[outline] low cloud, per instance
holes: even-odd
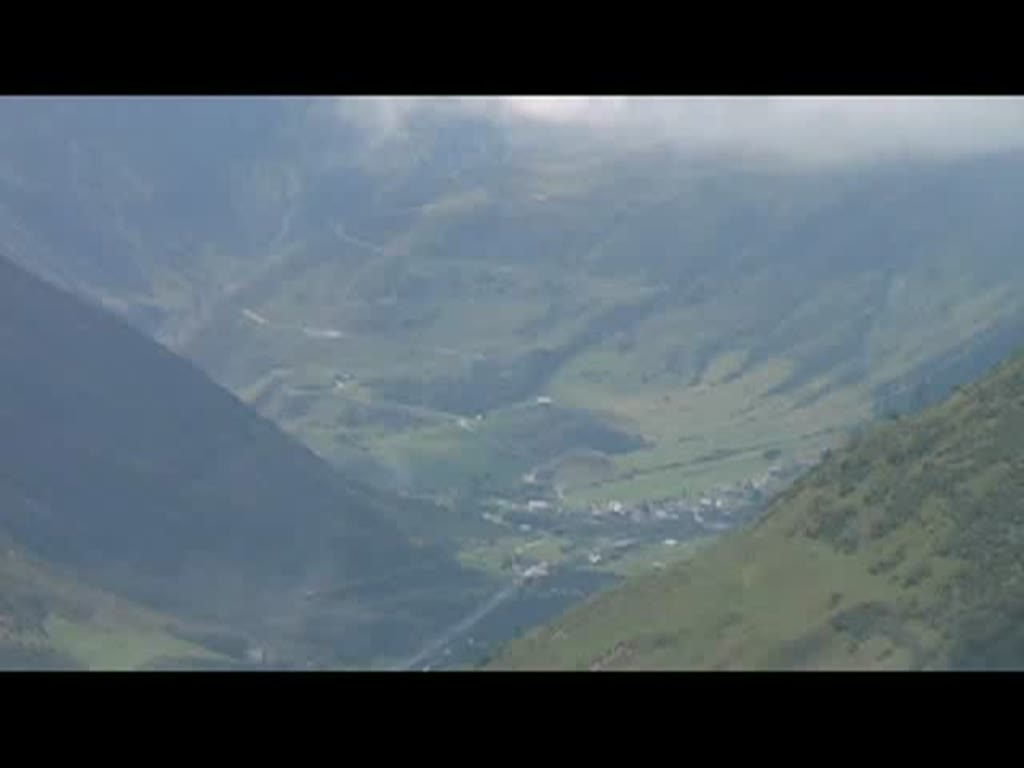
[[[511,132],[527,129],[566,133],[572,131],[625,148],[665,145],[689,151],[774,157],[792,162],[816,165],[852,162],[896,156],[943,157],[1024,148],[1024,99],[992,97],[604,97],[551,97],[417,98],[342,98],[337,101],[337,113],[365,128],[368,134],[382,140],[406,134],[413,116],[426,111],[473,114],[496,121]]]

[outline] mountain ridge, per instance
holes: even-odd
[[[341,103],[299,99],[45,100],[5,102],[0,151],[0,238],[18,249],[20,263],[88,294],[193,360],[236,395],[260,389],[282,370],[304,391],[301,407],[284,387],[268,387],[258,409],[333,463],[382,481],[403,473],[418,492],[433,493],[423,453],[466,438],[449,410],[501,410],[541,394],[590,412],[596,422],[632,423],[632,432],[652,444],[609,466],[609,495],[653,493],[627,479],[633,465],[688,464],[690,477],[661,472],[656,486],[696,493],[767,470],[751,449],[770,430],[787,457],[822,449],[826,430],[842,431],[878,412],[905,407],[921,376],[932,376],[937,397],[993,360],[993,352],[932,371],[967,340],[1003,333],[1018,344],[1013,318],[1023,306],[1006,284],[1022,274],[1014,248],[1023,232],[1012,202],[1024,185],[1024,153],[1012,151],[963,158],[869,163],[847,170],[797,171],[753,162],[691,156],[664,147],[630,151],[538,130],[513,138],[488,121],[442,109],[418,113],[396,134],[374,140],[333,114]],[[698,401],[725,450],[747,454],[747,460],[696,466],[685,453],[665,462],[661,455],[689,433],[688,416],[658,403],[673,394]],[[381,439],[385,423],[326,429],[347,408],[431,408],[430,425],[401,428],[402,440]],[[735,377],[709,398],[699,387],[707,370],[733,364]],[[665,295],[647,314],[616,326],[616,318],[653,291]],[[332,374],[351,376],[357,385],[341,390],[329,384]],[[576,507],[592,501],[585,489],[568,489]],[[505,450],[520,454],[530,447],[514,441]],[[465,483],[482,479],[463,465]],[[245,311],[272,321],[257,325]]]
[[[664,571],[637,578],[589,600],[551,624],[508,644],[490,665],[495,669],[1019,669],[1024,663],[1024,642],[1016,621],[1024,595],[1024,584],[1013,548],[1024,534],[1019,491],[1024,481],[1020,436],[1024,425],[1024,356],[1018,354],[994,367],[987,376],[915,416],[896,418],[864,430],[781,493],[757,522],[733,533]]]
[[[0,528],[38,557],[65,566],[95,585],[163,610],[257,628],[285,605],[302,602],[302,591],[386,576],[399,564],[420,563],[433,569],[439,587],[474,584],[436,549],[415,547],[400,533],[386,507],[406,503],[341,477],[312,453],[209,380],[208,376],[107,313],[41,281],[0,257],[0,370],[7,372],[0,384],[0,491],[4,497]],[[353,618],[353,635],[375,630]],[[358,592],[355,604],[372,599],[373,590]],[[302,621],[297,618],[293,629],[302,633]]]

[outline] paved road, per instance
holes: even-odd
[[[518,577],[510,584],[504,587],[467,616],[452,626],[425,646],[415,655],[395,668],[399,671],[408,671],[416,669],[445,647],[469,631],[518,592],[529,579]]]

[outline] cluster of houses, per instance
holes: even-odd
[[[592,566],[619,558],[635,546],[656,541],[669,547],[694,538],[725,531],[750,522],[760,513],[769,496],[800,472],[807,464],[794,462],[786,466],[773,466],[762,476],[713,490],[697,498],[668,498],[664,500],[631,502],[614,499],[592,504],[582,515],[565,509],[557,499],[529,498],[495,500],[495,510],[482,513],[486,520],[527,533],[544,530],[562,536],[579,527],[584,541],[593,536],[617,535],[618,539],[597,549],[586,550],[580,555]],[[517,552],[512,564],[522,565],[526,552]]]
[[[798,474],[807,464],[803,462],[794,462],[785,466],[776,464],[761,476],[715,489],[698,498],[683,497],[631,502],[614,499],[593,503],[588,508],[585,518],[596,524],[654,526],[659,529],[667,526],[678,527],[683,534],[697,534],[702,529],[713,531],[727,529],[746,521],[756,514],[771,493]],[[534,498],[518,502],[504,501],[504,521],[519,525],[543,524],[542,520],[554,517],[566,522],[565,510],[557,500]]]
[[[730,489],[716,494],[700,497],[699,499],[679,498],[656,501],[644,501],[630,504],[615,500],[592,504],[588,510],[593,517],[617,517],[637,523],[644,523],[679,519],[683,517],[692,517],[698,520],[709,515],[727,515],[738,507],[747,505],[755,500]]]
[[[781,465],[773,466],[763,476],[716,489],[696,499],[686,498],[673,498],[656,501],[647,501],[628,503],[613,499],[590,505],[589,512],[592,517],[618,519],[640,524],[691,519],[699,526],[714,530],[729,527],[744,520],[758,509],[767,497],[767,493],[797,474],[805,465],[801,463],[794,463],[786,467]]]

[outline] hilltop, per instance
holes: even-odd
[[[1024,668],[1024,634],[1020,618],[1024,587],[1019,555],[1024,523],[1024,358],[1016,357],[997,366],[989,375],[912,418],[895,418],[860,433],[779,496],[754,526],[735,532],[662,572],[638,577],[583,604],[555,622],[506,646],[490,666],[496,669],[909,669]]]

